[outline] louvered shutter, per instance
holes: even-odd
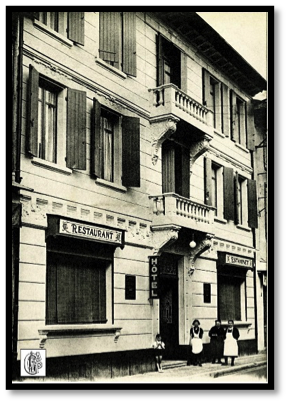
[[[99,57],[108,63],[113,65],[114,67],[119,68],[120,35],[121,22],[121,18],[120,13],[114,12],[100,12],[99,23]]]
[[[236,95],[233,90],[231,90],[230,95],[230,107],[231,127],[231,139],[234,141],[238,141],[238,135],[237,116],[237,108]]]
[[[188,81],[187,74],[188,70],[187,65],[187,56],[185,53],[181,52],[180,54],[181,62],[181,87],[180,87],[186,94],[188,90]]]
[[[101,109],[100,104],[97,99],[94,98],[93,101],[92,122],[91,145],[91,174],[92,174],[97,177],[100,177],[101,172],[100,157],[100,150],[101,146],[100,137],[101,137],[100,124]]]
[[[239,176],[237,172],[236,172],[234,180],[235,192],[235,224],[239,224],[240,222],[240,206],[241,202],[240,200],[239,183]]]
[[[123,15],[123,72],[129,75],[136,77],[136,16],[135,12],[124,12]]]
[[[164,84],[164,61],[163,56],[164,58],[163,51],[163,38],[159,33],[157,36],[157,62],[158,60],[157,69],[157,86],[160,86]]]
[[[254,107],[252,102],[250,102],[246,104],[247,108],[247,148],[252,151],[256,150],[255,149],[255,133],[254,114]]]
[[[228,137],[230,136],[230,104],[229,91],[228,87],[224,84],[222,82],[222,101],[223,109],[222,113],[223,119],[223,132],[227,138]]]
[[[234,173],[233,168],[225,167],[224,168],[223,172],[224,188],[224,218],[227,220],[234,220],[235,218],[234,187]]]
[[[86,170],[86,92],[72,89],[68,89],[67,96],[67,168],[75,169]]]
[[[84,12],[69,12],[68,15],[68,38],[74,42],[79,44],[84,45]]]
[[[38,102],[39,80],[39,74],[37,70],[31,65],[29,65],[29,73],[28,94],[27,129],[27,152],[33,156],[37,156],[38,152],[38,147],[37,143],[38,139]]]
[[[135,117],[130,117],[124,116],[122,120],[122,185],[129,187],[140,187],[140,119]]]
[[[162,192],[164,193],[171,192],[175,192],[175,157],[175,150],[172,143],[172,142],[167,141],[169,142],[164,142],[162,146]]]
[[[212,164],[211,159],[207,158],[204,158],[204,168],[205,188],[205,198],[204,203],[207,205],[212,206]]]
[[[191,197],[190,196],[190,159],[189,150],[186,148],[182,147],[182,180],[181,178],[182,184],[182,191],[181,195],[187,198]]]
[[[212,98],[210,92],[210,76],[209,72],[205,69],[203,69],[203,104],[208,108],[213,111],[214,109],[213,105],[212,104]]]
[[[257,194],[256,181],[254,180],[249,180],[248,178],[247,182],[248,198],[248,226],[251,228],[258,228],[258,215]]]

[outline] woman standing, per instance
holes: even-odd
[[[200,323],[197,319],[193,321],[192,326],[190,330],[190,343],[191,347],[192,363],[195,366],[200,365],[198,366],[202,366],[201,359],[203,348],[202,337],[203,339],[203,330],[204,329],[200,328]]]
[[[217,359],[217,363],[221,364],[221,358],[223,357],[224,345],[225,330],[224,329],[221,325],[221,321],[220,320],[216,320],[215,322],[215,326],[212,327],[209,332],[210,341],[212,357],[212,364],[214,364]]]
[[[231,357],[231,366],[234,366],[234,361],[236,357],[238,357],[238,341],[240,334],[239,335],[239,330],[234,325],[234,324],[233,320],[229,320],[228,323],[228,327],[225,332],[224,351],[225,362],[224,365],[228,365],[228,357]]]

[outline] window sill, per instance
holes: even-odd
[[[66,167],[58,166],[60,165],[44,160],[39,158],[33,157],[33,160],[31,161],[33,165],[56,172],[68,175],[71,175],[73,171],[70,169]]]
[[[118,69],[110,65],[101,59],[97,57],[95,58],[95,62],[103,67],[117,75],[122,78],[125,79],[128,77],[127,75]]]
[[[95,183],[100,185],[106,187],[113,189],[117,191],[124,192],[122,193],[127,192],[127,188],[121,185],[114,183],[98,178],[97,178],[95,182]]]
[[[237,147],[247,153],[249,153],[249,150],[244,146],[236,142],[235,145]]]
[[[236,225],[237,228],[248,232],[251,232],[251,228],[247,227],[249,226],[240,225]]]
[[[34,26],[52,37],[58,40],[62,43],[68,46],[68,47],[72,47],[73,46],[73,42],[57,32],[51,29],[44,24],[37,20],[34,20]]]
[[[117,342],[122,328],[117,326],[112,325],[100,324],[81,324],[77,325],[56,325],[46,326],[43,328],[38,330],[41,339],[40,343],[40,347],[44,347],[47,339],[54,339],[60,337],[66,337],[76,338],[83,335],[87,334],[91,335],[93,334],[101,336],[114,336],[114,341]]]
[[[222,138],[226,138],[226,136],[221,132],[215,129],[214,130],[214,134],[215,134]]]
[[[219,217],[214,217],[214,221],[219,223],[226,224],[227,224],[227,220]]]

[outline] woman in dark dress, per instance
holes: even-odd
[[[215,326],[212,327],[209,332],[212,356],[212,361],[213,365],[217,359],[217,363],[221,364],[221,359],[223,356],[224,343],[225,331],[223,327],[222,328],[220,319],[215,321]]]

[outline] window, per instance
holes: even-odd
[[[204,204],[215,207],[215,216],[222,218],[223,216],[223,211],[224,207],[223,202],[223,167],[220,166],[213,162],[209,158],[205,158],[204,160],[205,176],[204,174],[205,182],[205,199]]]
[[[218,314],[221,321],[227,321],[230,319],[237,321],[247,321],[246,314],[246,271],[242,270],[238,270],[235,268],[231,270],[218,269]]]
[[[157,55],[158,59],[157,80],[157,84],[158,86],[171,83],[176,85],[177,87],[181,88],[181,75],[181,54],[180,50],[162,36],[158,34],[157,41]]]
[[[48,253],[47,272],[47,291],[46,324],[70,324],[93,323],[106,323],[106,272],[108,265],[106,261],[84,257],[73,256],[73,260],[71,257],[50,252]]]
[[[231,90],[231,100],[230,98],[231,106],[231,139],[236,142],[245,147],[247,146],[247,127],[246,123],[247,119],[246,108],[246,102],[239,97]]]
[[[169,140],[168,140],[163,143],[162,148],[162,193],[172,192],[185,197],[189,199],[190,191],[190,158],[189,149],[185,147],[175,143]]]
[[[44,87],[39,87],[38,106],[38,150],[37,154],[39,158],[53,162],[56,162],[56,146],[57,114],[57,97],[58,93],[55,88],[54,91],[50,91]]]
[[[247,185],[247,181],[243,178],[237,174],[236,175],[236,203],[237,215],[236,222],[242,225],[247,226],[248,224],[248,207],[247,202],[248,204]]]
[[[125,299],[128,300],[135,300],[136,298],[136,277],[133,275],[126,275],[125,278]]]
[[[34,13],[34,17],[51,30],[56,32],[66,37],[77,44],[84,45],[84,12],[39,12]]]
[[[82,91],[67,88],[47,77],[40,75],[34,67],[30,64],[29,71],[28,93],[27,106],[27,151],[30,156],[37,157],[50,162],[76,169],[86,170],[86,93]]]
[[[91,145],[91,174],[97,178],[120,185],[134,187],[140,187],[140,122],[139,118],[119,115],[101,105],[97,99],[93,99],[92,122]]]
[[[129,75],[136,76],[136,16],[134,12],[99,12],[99,57],[107,63]]]

